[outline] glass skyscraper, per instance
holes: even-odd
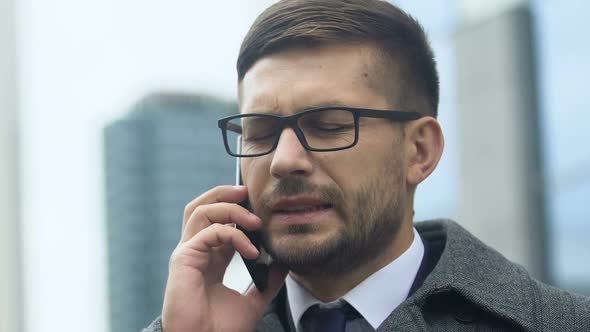
[[[154,318],[160,314],[167,275],[169,258],[180,237],[184,206],[200,194],[217,185],[234,183],[235,159],[226,154],[216,122],[217,118],[238,112],[235,104],[201,96],[156,94],[144,98],[123,118],[110,124],[105,130],[105,165],[108,242],[108,276],[111,332],[138,331]]]

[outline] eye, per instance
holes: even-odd
[[[353,127],[351,126],[336,124],[319,124],[319,125],[314,128],[314,129],[327,132],[336,132],[346,130],[348,130]]]
[[[354,128],[354,124],[349,123],[331,122],[318,121],[314,121],[305,124],[308,129],[314,131],[329,133],[335,133],[344,131],[348,131]]]
[[[272,132],[266,132],[264,133],[258,133],[251,135],[246,135],[244,138],[245,141],[252,142],[259,142],[272,139],[273,137],[274,139],[274,133]]]
[[[301,118],[299,123],[301,128],[315,134],[337,134],[347,132],[354,130],[355,122],[353,114],[347,111],[338,109],[327,109],[319,111],[307,113]]]
[[[275,134],[276,129],[269,127],[256,127],[252,128],[248,128],[248,129],[244,131],[243,140],[250,142],[255,142],[267,140],[273,138]]]
[[[242,123],[244,128],[243,136],[243,140],[249,142],[261,142],[269,140],[274,138],[276,134],[278,125],[275,119],[264,117],[251,117]]]

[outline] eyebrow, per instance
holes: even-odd
[[[294,114],[306,111],[317,108],[326,107],[350,107],[350,105],[337,100],[331,100],[329,101],[328,101],[317,103],[310,104],[302,108],[298,108]],[[279,114],[280,108],[275,107],[274,110],[270,111],[258,111],[251,112],[249,113],[266,114],[274,115]]]
[[[337,100],[333,100],[331,101],[318,103],[316,104],[312,104],[300,110],[300,112],[316,108],[325,107],[349,107],[351,106],[347,104]]]

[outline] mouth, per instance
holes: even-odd
[[[313,212],[327,209],[331,209],[333,206],[330,204],[324,204],[320,205],[298,205],[290,206],[280,209],[273,209],[273,213],[280,213],[291,214],[298,213]]]
[[[334,211],[334,205],[330,203],[320,199],[308,197],[295,197],[297,198],[282,199],[272,206],[271,212],[273,217],[279,219],[277,220],[288,224],[308,224],[321,222],[329,217]]]

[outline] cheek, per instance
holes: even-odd
[[[345,150],[340,153],[333,152],[332,158],[325,158],[322,162],[322,167],[325,171],[327,176],[337,185],[344,196],[346,200],[350,200],[354,194],[360,190],[370,178],[374,178],[378,170],[377,163],[380,163],[375,156],[361,149],[353,149],[349,151]]]
[[[336,164],[343,174],[339,175],[344,177],[346,181],[353,181],[356,179],[361,179],[367,177],[372,177],[373,174],[381,173],[383,169],[387,168],[388,162],[391,162],[391,150],[387,149],[376,149],[374,145],[365,144],[361,145],[359,145],[354,147],[347,155],[334,162]]]
[[[265,160],[265,158],[258,157],[256,158],[242,159],[242,175],[244,184],[248,187],[249,195],[253,198],[258,197],[263,190],[266,183],[268,179],[270,173],[269,169],[270,163]]]
[[[349,151],[350,153],[345,154],[331,161],[333,166],[327,165],[327,169],[331,170],[329,174],[341,189],[347,200],[351,199],[351,194],[357,193],[362,190],[377,189],[386,183],[390,185],[394,175],[396,182],[401,180],[397,178],[402,170],[401,156],[395,154],[400,152],[393,151],[391,144],[385,145],[382,140],[380,145],[372,144],[365,144],[357,146]]]

